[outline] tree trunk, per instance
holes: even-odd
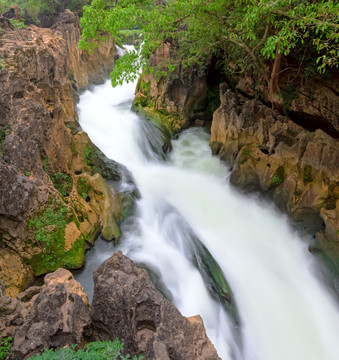
[[[271,76],[269,82],[269,95],[272,106],[273,108],[274,106],[275,101],[279,101],[279,97],[278,95],[280,91],[279,84],[279,74],[281,65],[282,55],[281,53],[278,53],[278,49],[276,49],[276,52],[273,67],[271,74]]]

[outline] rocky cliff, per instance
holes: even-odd
[[[114,44],[109,42],[102,44],[98,51],[91,55],[78,51],[77,46],[80,30],[78,17],[66,10],[52,29],[44,29],[34,26],[17,30],[4,18],[0,18],[0,159],[0,278],[6,286],[6,292],[14,296],[29,285],[34,276],[52,271],[61,266],[72,268],[80,267],[83,263],[85,250],[102,229],[105,237],[110,240],[119,236],[118,222],[122,215],[121,196],[103,180],[102,174],[115,180],[120,179],[119,166],[101,155],[84,133],[78,131],[77,116],[75,110],[74,89],[84,87],[91,81],[100,81],[113,60]]]
[[[173,73],[167,73],[167,75],[160,75],[159,79],[156,72],[152,74],[148,73],[144,73],[139,80],[137,87],[137,93],[133,105],[134,109],[162,124],[174,135],[182,130],[189,127],[191,122],[206,115],[200,111],[206,98],[207,90],[207,72],[198,67],[186,69],[179,65]],[[166,66],[166,60],[171,57],[171,45],[165,42],[150,59],[150,65],[157,69],[168,70]]]
[[[119,251],[102,264],[96,271],[94,277],[95,287],[92,307],[89,309],[87,297],[79,283],[75,281],[71,273],[64,269],[59,269],[55,272],[45,276],[43,286],[29,288],[15,299],[5,296],[4,289],[0,281],[0,320],[4,320],[6,327],[0,327],[0,337],[10,335],[14,337],[9,359],[20,360],[41,352],[46,348],[54,348],[69,347],[73,344],[79,344],[80,349],[90,341],[113,340],[118,337],[123,341],[125,352],[134,355],[141,353],[148,359],[177,360],[184,359],[215,360],[220,359],[214,347],[206,335],[203,323],[199,316],[186,318],[157,291],[150,281],[146,271],[136,267],[134,263]]]
[[[339,167],[339,153],[338,140],[332,137],[319,128],[313,131],[306,130],[287,117],[282,115],[254,99],[250,99],[224,84],[220,88],[221,106],[215,111],[211,128],[211,139],[210,144],[213,153],[219,155],[229,166],[231,170],[231,183],[246,191],[258,191],[269,196],[283,212],[287,213],[295,223],[300,224],[309,232],[316,235],[315,241],[310,245],[311,249],[320,253],[333,269],[338,269],[339,261]],[[338,98],[333,95],[332,100],[328,99],[326,107],[334,109]],[[313,111],[312,107],[299,110],[304,112]],[[319,118],[320,128],[322,122]]]
[[[323,76],[315,75],[313,79],[300,77],[291,81],[289,73],[282,74],[280,92],[271,104],[267,91],[259,86],[253,78],[237,75],[236,78],[224,77],[225,82],[220,85],[220,105],[213,113],[210,144],[213,154],[218,155],[231,169],[231,183],[244,191],[259,192],[273,200],[279,209],[288,214],[298,228],[315,236],[310,249],[319,254],[339,279],[339,167],[338,133],[339,105],[339,71],[333,71]],[[206,115],[206,103],[213,103],[214,109],[216,102],[208,96],[212,81],[215,85],[223,81],[223,77],[218,75],[212,58],[208,68],[204,73],[192,69],[187,79],[181,66],[172,74],[162,78],[158,82],[154,75],[144,74],[139,82],[138,89],[134,104],[146,114],[155,117],[174,133],[178,132],[192,124],[200,125],[209,121],[199,120],[199,115],[203,120]],[[166,43],[153,56],[150,62],[153,66],[165,65],[172,56],[170,46]]]

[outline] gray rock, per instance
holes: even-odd
[[[195,318],[190,320],[181,315],[179,311],[158,292],[150,281],[146,271],[139,268],[119,251],[102,264],[94,273],[94,280],[95,286],[91,314],[93,332],[92,336],[93,340],[108,340],[118,337],[123,341],[126,352],[133,354],[143,353],[146,359],[158,358],[163,359],[219,359],[216,350],[206,335],[202,321]]]

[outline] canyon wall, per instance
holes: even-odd
[[[91,54],[81,52],[77,47],[80,31],[79,18],[67,10],[52,29],[44,29],[33,26],[15,30],[7,19],[0,18],[1,31],[0,36],[0,199],[0,278],[6,287],[7,294],[14,296],[27,287],[35,276],[54,270],[59,267],[78,268],[83,264],[85,251],[101,231],[108,240],[117,239],[120,233],[118,223],[123,214],[122,197],[103,180],[102,174],[116,181],[120,179],[119,165],[105,158],[91,142],[85,133],[79,131],[75,109],[76,90],[83,88],[91,82],[101,82],[114,61],[114,42],[107,41]]]

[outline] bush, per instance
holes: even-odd
[[[6,338],[2,338],[0,342],[0,360],[4,360],[7,358],[9,351],[11,347],[12,339],[12,337],[8,337]]]
[[[74,345],[70,348],[64,348],[57,350],[51,349],[47,349],[40,355],[30,357],[29,360],[96,360],[117,360],[115,359],[125,360],[129,359],[134,360],[142,360],[144,356],[140,355],[131,357],[128,353],[125,357],[121,353],[123,350],[123,344],[117,337],[114,341],[110,341],[94,342],[87,344],[86,348],[82,349],[76,350],[77,345]]]

